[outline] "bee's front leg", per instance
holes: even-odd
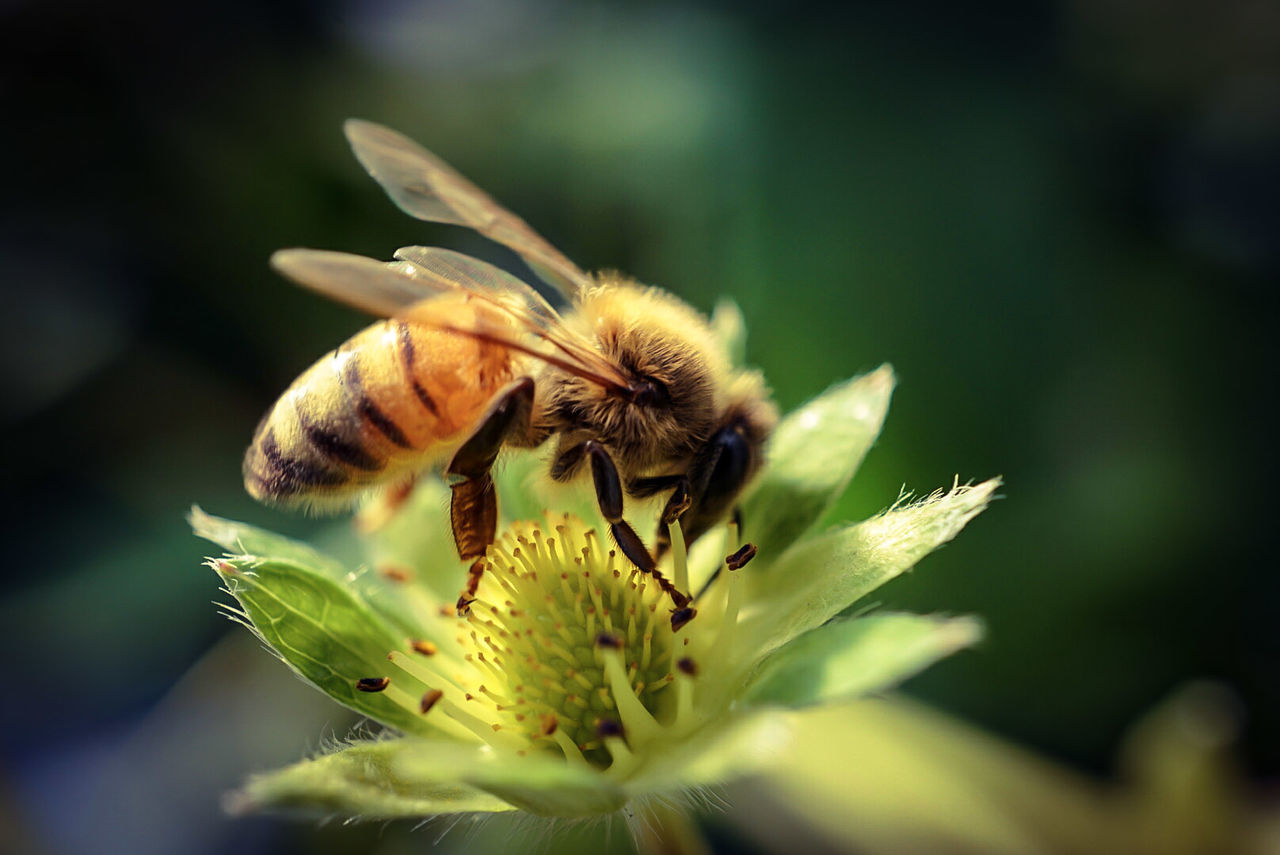
[[[456,452],[444,472],[451,487],[451,523],[456,546],[461,559],[472,561],[465,590],[458,600],[457,609],[462,613],[474,598],[484,567],[484,557],[488,547],[495,540],[497,517],[496,495],[490,471],[502,446],[509,437],[526,429],[533,401],[534,381],[530,378],[523,378],[505,389],[496,399],[475,431]]]
[[[599,508],[606,521],[610,523],[611,534],[620,549],[639,569],[651,575],[671,597],[677,607],[685,607],[689,601],[688,596],[674,587],[657,569],[655,561],[634,529],[623,517],[624,502],[622,484],[616,465],[603,445],[590,439],[582,445],[582,452],[589,458]]]

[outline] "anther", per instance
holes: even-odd
[[[422,714],[426,714],[442,699],[444,694],[442,690],[436,689],[432,689],[423,694],[419,704],[420,710]]]
[[[730,571],[735,571],[740,569],[752,560],[757,553],[757,547],[753,544],[747,543],[730,555],[725,558],[726,565]]]
[[[380,571],[382,576],[390,581],[398,583],[406,583],[412,578],[409,571],[401,567],[393,565],[382,567]]]
[[[623,641],[617,636],[607,632],[600,632],[595,639],[595,643],[597,647],[619,650],[623,649],[624,645]]]
[[[475,602],[475,598],[469,597],[466,593],[459,597],[455,607],[455,611],[458,616],[467,616],[470,612],[470,605]]]
[[[692,505],[692,499],[685,480],[681,480],[670,498],[664,511],[662,523],[669,526],[678,520]]]
[[[412,649],[418,653],[427,656],[434,656],[438,651],[438,646],[429,640],[415,639],[410,642]]]
[[[679,671],[686,676],[693,677],[697,676],[698,668],[693,659],[689,657],[682,657],[677,661],[676,666]]]
[[[554,712],[549,712],[543,716],[540,722],[540,734],[543,736],[551,736],[558,730],[558,718]]]
[[[697,610],[691,607],[685,606],[671,611],[671,625],[673,633],[677,632],[691,621],[697,615]]]
[[[362,678],[357,681],[355,687],[358,691],[373,693],[382,692],[389,686],[391,681],[389,677],[384,676],[380,677]]]
[[[620,722],[610,718],[602,718],[596,719],[594,726],[594,732],[597,737],[602,739],[610,737],[624,737],[624,729]]]

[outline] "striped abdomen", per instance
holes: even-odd
[[[516,364],[507,349],[406,320],[389,320],[367,328],[310,367],[283,394],[258,427],[242,466],[247,491],[259,500],[321,508],[346,505],[370,486],[392,484],[446,458],[472,431],[497,392],[510,381]],[[470,312],[462,294],[434,299],[453,314]]]

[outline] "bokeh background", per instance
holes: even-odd
[[[1055,3],[597,3],[553,0],[110,3],[11,0],[0,7],[2,374],[6,485],[3,626],[7,678],[0,730],[0,849],[53,853],[424,851],[439,832],[224,819],[217,798],[246,772],[290,761],[349,726],[345,714],[295,680],[213,609],[217,586],[182,518],[190,504],[301,535],[320,525],[255,506],[240,489],[239,459],[259,415],[301,369],[363,325],[363,318],[285,284],[265,266],[272,249],[301,244],[387,257],[400,244],[441,243],[523,270],[511,255],[459,229],[415,222],[398,213],[350,156],[339,128],[348,115],[382,121],[423,142],[520,214],[586,268],[617,266],[707,308],[732,294],[749,321],[749,353],[789,409],[837,380],[889,360],[902,378],[885,432],[834,516],[862,518],[899,495],[1001,473],[1007,496],[947,548],[877,595],[884,606],[983,614],[989,640],[908,683],[908,693],[1089,775],[1109,776],[1124,728],[1179,685],[1206,676],[1232,687],[1244,715],[1239,762],[1260,788],[1280,770],[1280,582],[1274,557],[1276,281],[1280,260],[1280,6],[1257,0],[1061,0]],[[712,830],[721,849],[749,845],[724,822]],[[443,847],[483,844],[454,834]]]

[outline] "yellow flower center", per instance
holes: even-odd
[[[678,524],[671,527],[674,583],[640,570],[574,516],[548,516],[544,523],[523,522],[512,525],[488,551],[486,568],[468,610],[455,617],[456,645],[414,640],[388,656],[411,680],[392,679],[357,688],[386,692],[394,702],[419,712],[456,736],[468,732],[500,750],[560,752],[569,761],[625,776],[639,761],[635,752],[667,736],[683,733],[705,722],[693,710],[696,659],[712,666],[731,647],[742,591],[734,573],[713,591],[711,612],[701,614],[684,593],[689,583],[685,548]],[[749,545],[726,558],[727,570],[737,570],[755,551]],[[417,684],[427,690],[419,694],[407,687]]]
[[[624,733],[623,721],[637,705],[651,715],[659,712],[660,693],[675,680],[677,643],[671,620],[672,602],[655,581],[600,542],[595,532],[572,517],[563,517],[552,527],[518,522],[488,551],[489,565],[467,615],[458,641],[486,683],[478,690],[491,720],[531,738],[550,737],[565,751],[577,750],[596,765],[609,765],[603,741]]]

